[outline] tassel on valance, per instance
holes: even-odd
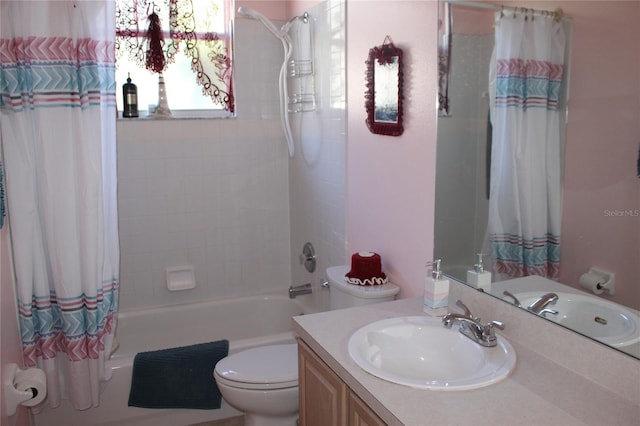
[[[147,69],[156,73],[160,73],[166,68],[166,59],[163,51],[164,41],[159,16],[154,12],[150,14],[148,18],[149,22],[149,26],[147,33],[146,67]]]

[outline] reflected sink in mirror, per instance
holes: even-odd
[[[553,305],[549,305],[548,308],[558,312],[557,314],[543,314],[544,317],[555,322],[587,336],[617,348],[625,347],[640,342],[640,317],[623,306],[598,297],[580,294],[564,293],[557,293],[558,299]],[[516,297],[524,307],[529,306],[544,294],[538,291],[532,292],[515,293]]]
[[[445,328],[440,318],[421,316],[411,316],[386,319],[369,324],[359,329],[351,336],[348,346],[349,354],[359,367],[379,378],[395,383],[420,389],[449,390],[463,390],[479,388],[496,383],[505,378],[515,366],[516,354],[510,343],[498,335],[498,345],[494,347],[483,347],[460,333],[457,327]]]

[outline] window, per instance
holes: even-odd
[[[149,17],[154,12],[159,17],[161,32],[161,49],[163,60],[162,74],[166,85],[166,95],[174,117],[232,117],[236,111],[233,87],[232,53],[234,0],[116,0],[116,64],[117,101],[120,109],[123,105],[121,88],[129,75],[137,88],[140,117],[144,117],[158,103],[158,74],[147,67],[149,52],[155,51],[150,47]]]

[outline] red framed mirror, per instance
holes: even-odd
[[[393,136],[400,136],[403,132],[403,96],[402,92],[403,80],[403,69],[402,50],[395,46],[388,35],[381,46],[377,46],[369,50],[368,60],[366,61],[367,69],[366,75],[367,91],[365,95],[365,105],[367,113],[366,125],[372,133]]]

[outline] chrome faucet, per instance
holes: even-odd
[[[486,347],[493,347],[497,345],[497,339],[494,328],[498,328],[504,331],[505,325],[499,321],[492,321],[484,325],[481,322],[480,318],[473,316],[470,311],[462,301],[458,300],[455,305],[463,309],[464,314],[454,313],[448,313],[442,317],[443,325],[447,328],[451,328],[455,322],[459,323],[459,332],[479,344]]]
[[[554,293],[546,293],[530,305],[527,309],[532,312],[539,315],[543,315],[549,313],[554,314],[558,314],[558,312],[552,309],[549,309],[548,306],[556,303],[558,299],[558,295]]]
[[[529,311],[544,317],[546,314],[550,314],[557,315],[559,311],[552,309],[548,308],[549,305],[555,304],[558,299],[557,294],[553,293],[547,293],[539,298],[526,308]],[[503,294],[513,299],[513,304],[521,308],[525,308],[518,299],[515,295],[506,290],[502,292]]]
[[[312,292],[312,288],[311,283],[306,283],[306,284],[295,286],[291,285],[288,290],[290,300],[300,295],[311,294]]]

